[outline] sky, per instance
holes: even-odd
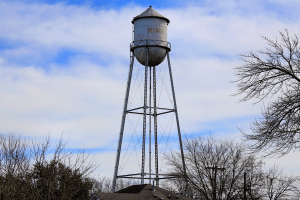
[[[294,0],[263,0],[244,1],[238,0],[166,1],[84,0],[61,1],[57,0],[0,0],[0,133],[5,134],[14,133],[28,138],[45,136],[49,133],[54,140],[62,135],[71,149],[84,148],[91,152],[92,158],[100,165],[97,171],[101,175],[111,177],[113,172],[130,58],[129,45],[132,41],[132,18],[142,12],[151,5],[156,10],[170,20],[168,27],[168,40],[173,45],[170,54],[181,129],[184,135],[191,136],[214,134],[219,137],[240,140],[241,136],[238,127],[250,133],[250,125],[256,118],[260,118],[263,103],[267,104],[270,100],[254,105],[255,100],[237,103],[242,96],[232,96],[236,91],[236,85],[230,82],[235,80],[234,67],[242,65],[239,54],[262,49],[267,46],[261,35],[274,39],[279,36],[279,32],[288,29],[291,34],[299,34],[300,1]],[[268,166],[276,163],[285,168],[286,172],[300,174],[298,152],[293,152],[281,158],[270,158],[266,160]],[[166,126],[171,117],[162,120],[162,130],[169,130],[169,136],[161,139],[168,139],[176,150],[176,130]],[[135,64],[134,78],[139,86],[142,70],[141,65]],[[161,68],[161,79],[168,83],[165,61]],[[134,158],[129,158],[129,171],[136,168]],[[162,102],[168,103],[167,91],[162,89]],[[131,135],[124,136],[124,147],[129,146]],[[138,127],[136,133],[137,138],[141,131]],[[137,89],[139,94],[142,89]]]

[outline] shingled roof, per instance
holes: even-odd
[[[98,193],[91,196],[95,198],[90,200],[98,200],[97,197],[101,200],[163,200],[161,199],[167,200],[176,199],[187,200],[191,200],[191,199],[185,196],[176,194],[176,193],[169,191],[166,190],[155,186],[154,189],[155,189],[153,192],[153,186],[148,184],[143,184],[145,185],[133,185],[124,189],[117,191],[119,192],[113,193]]]

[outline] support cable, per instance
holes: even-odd
[[[136,67],[136,63],[134,63],[133,70],[134,70],[136,75],[135,76],[133,84],[132,83],[130,94],[134,92],[135,91],[136,83],[138,79],[137,76],[138,78],[138,68]],[[132,99],[134,99],[131,94],[128,101],[128,107],[129,109],[131,102],[132,104]]]
[[[140,88],[142,81],[143,83],[143,78],[140,73],[140,67],[141,69],[140,65],[141,66],[140,64],[135,64],[136,67],[134,68],[138,69],[137,74],[136,80],[137,79],[139,79],[138,84],[138,85],[135,92],[134,93],[133,98],[131,98],[130,105],[129,103],[130,107],[133,102],[134,98],[136,95],[138,91],[139,91],[139,92],[141,96],[141,100],[143,101],[143,95],[141,90],[141,86]]]
[[[140,116],[138,121],[135,127],[133,125],[131,120],[129,116],[128,117],[129,125],[131,125],[131,127],[130,126],[129,126],[131,134],[131,136],[132,136],[130,141],[127,147],[125,155],[123,157],[122,161],[120,165],[122,167],[118,168],[120,169],[120,174],[121,172],[127,163],[127,162],[131,155],[133,151],[138,152],[136,151],[136,147],[137,143],[139,143],[141,137],[138,137],[136,134],[136,129],[139,122],[141,118],[141,116]],[[136,144],[133,139],[133,145],[134,143],[133,149],[130,153],[125,162],[124,164],[125,157],[126,159],[127,152],[131,143],[132,140],[134,136],[134,134],[136,135],[138,140]],[[140,167],[139,159],[138,161],[138,156],[136,153],[137,157],[138,164]],[[133,129],[133,133],[131,128],[132,126]]]
[[[168,147],[168,148],[171,152],[173,151],[172,146],[168,144],[169,138],[171,131],[172,126],[174,119],[174,115],[171,115],[173,116],[169,119],[169,123],[168,124],[171,122],[170,127],[169,134],[167,135],[164,134],[166,131],[168,127],[168,125],[166,127],[164,132],[160,132],[162,133],[159,141],[158,144],[161,144],[161,140],[164,139],[166,145],[165,146],[165,150],[161,152],[164,152],[162,153],[166,152],[166,148]],[[162,163],[160,168],[161,169],[162,167]],[[161,126],[162,126],[160,122],[159,122]],[[167,139],[164,138],[167,137]],[[160,169],[159,171],[161,171]],[[152,157],[153,159],[153,156]]]
[[[173,152],[172,146],[169,144],[169,138],[171,133],[171,129],[173,124],[174,119],[174,115],[172,115],[172,120],[170,125],[169,134],[168,134],[165,148],[162,154],[164,154],[166,151],[167,145],[169,148],[169,150],[171,146],[171,150],[169,151]],[[162,160],[160,170],[161,171],[163,164],[164,160]]]
[[[161,68],[160,66],[158,73],[159,71],[158,76],[159,80],[160,79],[162,83],[160,89],[158,101],[158,107],[159,105],[161,96],[163,95],[161,94],[163,89],[163,78],[161,77],[164,77],[165,71],[164,69],[164,73],[163,76],[161,75],[162,71],[162,67],[164,66],[163,63]]]
[[[163,86],[165,90],[170,102],[171,102],[172,107],[173,106],[173,102],[171,97],[169,96],[171,96],[167,88],[165,81],[165,74],[166,70],[164,70],[163,77],[161,72],[162,70],[161,68],[160,70],[159,77],[161,78],[162,82],[160,94],[161,94]],[[164,68],[167,68],[166,62],[164,65],[163,63]],[[160,102],[160,97],[159,100]],[[160,96],[161,98],[161,95]]]
[[[160,144],[163,138],[165,142],[166,142],[165,138],[163,136],[165,136],[165,133],[167,129],[168,128],[171,121],[174,117],[172,114],[173,117],[170,117],[169,121],[166,127],[164,128],[159,120],[159,125],[160,125],[163,131],[160,131],[160,128],[159,130],[162,136],[160,138],[159,143]],[[169,147],[170,151],[173,151],[172,147],[170,145]]]

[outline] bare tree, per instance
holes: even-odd
[[[259,198],[259,190],[263,182],[263,178],[262,161],[256,159],[253,155],[249,155],[246,153],[247,147],[243,144],[239,144],[232,141],[217,139],[213,136],[208,137],[200,137],[184,140],[184,150],[189,184],[191,196],[192,196],[196,199],[217,200],[222,199],[242,199],[244,188],[244,171],[251,177],[252,197],[255,199]],[[172,153],[165,156],[171,168],[171,175],[179,178],[174,181],[174,186],[180,190],[181,180],[184,176],[179,153]]]
[[[263,196],[265,199],[274,200],[278,200],[289,199],[294,200],[299,199],[299,178],[292,175],[291,176],[287,176],[283,174],[283,170],[278,168],[278,166],[275,165],[269,169],[265,174],[265,179]]]
[[[262,112],[262,119],[257,120],[251,125],[252,133],[249,134],[243,133],[246,140],[254,142],[250,149],[255,151],[268,150],[268,154],[275,154],[284,155],[292,150],[299,149],[300,145],[300,59],[299,38],[295,35],[291,37],[286,29],[285,32],[279,32],[280,36],[280,40],[272,40],[266,37],[262,37],[267,43],[268,47],[263,50],[239,55],[244,62],[242,66],[236,67],[236,72],[237,80],[236,80],[238,92],[235,95],[243,94],[245,96],[239,101],[246,101],[255,98],[259,100],[256,103],[274,95],[276,99],[265,107]]]
[[[84,150],[78,150],[78,152],[71,151],[65,148],[66,145],[61,138],[54,148],[51,145],[49,136],[42,139],[27,140],[11,134],[7,136],[0,135],[0,199],[47,199],[89,199],[89,192],[92,188],[92,183],[89,177],[92,172],[96,169],[97,165],[88,161],[88,154],[85,154]]]
[[[28,174],[30,167],[30,159],[31,155],[29,150],[28,152],[29,147],[28,143],[24,142],[19,138],[9,134],[8,138],[2,135],[0,137],[0,191],[1,199],[26,199],[27,196],[25,191],[29,191],[28,183],[26,174]]]

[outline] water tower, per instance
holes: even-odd
[[[141,184],[144,184],[144,180],[148,178],[150,185],[152,180],[156,180],[156,187],[159,183],[159,179],[166,178],[166,174],[159,174],[158,167],[157,119],[159,115],[173,112],[175,115],[182,162],[182,166],[184,170],[185,178],[186,180],[186,168],[184,158],[181,136],[179,120],[172,74],[169,53],[171,50],[171,45],[167,40],[167,27],[170,22],[170,20],[157,12],[150,6],[141,14],[133,18],[132,23],[134,27],[134,37],[133,41],[130,45],[131,57],[124,105],[119,136],[119,140],[117,150],[116,161],[114,170],[113,185],[113,192],[115,192],[116,184],[116,180],[119,178],[137,178],[141,180]],[[141,169],[140,173],[119,175],[118,173],[124,129],[127,114],[139,114],[143,115],[142,158]],[[162,108],[156,106],[156,66],[163,62],[166,57],[167,57],[169,75],[173,101],[172,108]],[[131,83],[132,74],[133,70],[134,58],[145,67],[144,84],[143,104],[139,107],[127,110]],[[155,174],[151,174],[151,126],[152,122],[154,127],[155,159]],[[147,132],[149,137],[149,173],[145,173],[145,155],[146,151],[145,146]],[[149,122],[148,131],[146,126],[147,115]],[[150,80],[148,89],[148,77]],[[150,105],[152,101],[154,105]]]

